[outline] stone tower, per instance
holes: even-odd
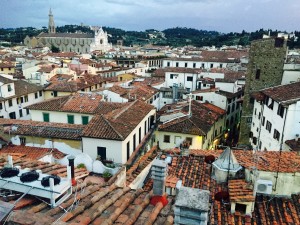
[[[56,33],[56,31],[53,15],[51,9],[51,7],[49,11],[49,16],[48,29],[48,33]]]
[[[274,86],[281,84],[283,75],[283,68],[285,60],[287,49],[287,45],[286,41],[282,38],[269,38],[267,39],[263,39],[252,42],[249,53],[249,62],[247,70],[245,89],[244,96],[243,106],[243,110],[241,120],[240,130],[239,143],[248,144],[249,142],[249,136],[251,128],[252,122],[252,118],[254,103],[254,98],[250,96],[252,93],[262,89]]]

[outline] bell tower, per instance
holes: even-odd
[[[56,31],[53,15],[51,9],[51,7],[49,11],[49,16],[48,29],[48,33],[56,33]]]

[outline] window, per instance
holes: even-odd
[[[97,147],[97,156],[101,158],[101,160],[106,160],[106,147]]]
[[[38,93],[35,93],[35,99],[39,98],[38,97]]]
[[[278,115],[283,118],[284,114],[284,110],[285,110],[283,106],[279,104],[278,106],[277,115]]]
[[[203,96],[196,96],[196,100],[201,101],[203,101]]]
[[[185,63],[185,67],[189,66],[188,65],[188,63]]]
[[[167,67],[170,67],[170,62],[167,62]]]
[[[127,145],[127,161],[130,157],[130,143],[128,140]]]
[[[21,97],[20,100],[22,104],[24,101],[24,97]]]
[[[82,116],[82,124],[84,125],[88,124],[89,120],[89,117],[87,116]]]
[[[267,106],[271,109],[273,109],[274,104],[274,100],[272,99],[271,98],[271,103]]]
[[[256,70],[255,79],[258,80],[260,79],[260,76],[261,70],[259,69]]]
[[[254,114],[255,116],[257,113],[257,109],[255,107]]]
[[[253,137],[252,141],[255,146],[257,143],[257,137]]]
[[[266,129],[270,132],[268,133],[271,133],[272,125],[267,119],[266,125]]]
[[[10,83],[8,86],[8,92],[11,92],[12,90]]]
[[[220,64],[220,68],[223,68],[223,64]]]
[[[164,142],[166,143],[170,143],[170,135],[164,135]]]
[[[247,205],[238,203],[236,203],[235,207],[235,211],[242,213],[240,214],[245,214],[246,213]]]
[[[58,96],[57,91],[53,91],[53,96],[56,97]]]
[[[0,105],[0,110],[3,109],[3,106],[1,102]]]
[[[20,143],[21,145],[25,145],[26,143],[26,138],[21,136],[19,139],[20,139]]]
[[[74,115],[67,115],[67,119],[69,124],[74,124]]]
[[[265,117],[263,115],[262,122],[262,126],[266,125],[265,124]]]
[[[175,136],[174,140],[174,144],[177,144],[175,145],[180,144],[181,140],[181,136]]]
[[[25,95],[25,102],[28,102],[28,95]]]
[[[246,121],[247,119],[247,123],[252,123],[252,117],[247,117]]]
[[[170,79],[173,79],[174,78],[174,74],[170,74]]]
[[[9,118],[12,119],[16,119],[16,113],[15,112],[11,112],[10,114],[9,112]]]
[[[192,145],[192,137],[187,137],[186,140],[186,142],[190,145]]]
[[[133,137],[133,152],[136,148],[136,134],[134,134]]]
[[[211,62],[210,67],[211,68],[213,68],[213,64]]]
[[[179,67],[179,63],[177,61],[176,63],[176,67]]]
[[[43,121],[45,122],[49,122],[50,121],[49,117],[49,113],[43,113]]]
[[[249,103],[254,104],[254,98],[252,97],[250,97]]]
[[[249,134],[249,138],[252,138],[253,136],[253,132],[250,132]]]
[[[258,117],[259,120],[261,117],[261,112],[259,112]]]
[[[275,129],[274,130],[273,138],[279,141],[280,137],[280,133]]]
[[[26,109],[26,113],[28,116],[30,112],[29,109]]]
[[[139,129],[139,144],[141,141],[141,126]]]
[[[203,68],[205,68],[205,64],[203,62],[201,66]]]
[[[196,68],[196,63],[193,63],[193,68]]]
[[[215,138],[218,134],[218,131],[216,129],[215,132]]]
[[[42,91],[39,91],[39,95],[41,98],[42,94]]]
[[[187,81],[193,81],[193,77],[187,77]]]
[[[21,117],[23,117],[23,112],[21,108],[19,111],[20,118]]]
[[[13,99],[9,99],[8,104],[9,102],[9,107],[11,107],[13,105],[12,100]]]

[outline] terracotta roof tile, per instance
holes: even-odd
[[[0,118],[0,126],[2,125],[4,128],[4,133],[16,134],[19,135],[32,136],[32,135],[40,137],[49,137],[66,139],[77,140],[81,139],[82,132],[85,126],[85,125],[72,124],[58,123],[42,122],[27,120],[22,120],[8,119]]]
[[[83,134],[84,137],[96,137],[105,139],[124,140],[132,131],[144,118],[150,111],[154,109],[154,107],[143,102],[138,100],[130,103],[124,104],[122,108],[113,111],[105,115],[95,116],[93,118],[86,127]]]
[[[255,201],[255,197],[253,194],[253,186],[252,186],[245,181],[243,180],[231,180],[228,182],[228,186],[230,199],[231,202],[253,202]]]
[[[15,146],[8,146],[0,150],[0,154],[13,154],[18,153],[23,154],[25,158],[34,160],[38,160],[45,156],[45,155],[52,154],[54,158],[59,159],[64,158],[66,155],[58,150],[58,149],[34,147],[18,145],[13,145]]]

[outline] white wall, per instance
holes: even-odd
[[[196,100],[196,96],[202,96],[203,98],[203,100],[202,101],[198,100],[196,101],[203,103],[205,103],[207,101],[212,104],[221,108],[225,110],[227,110],[227,98],[225,96],[218,94],[214,92],[199,92],[198,94],[196,90],[193,94],[193,99]]]
[[[44,100],[44,94],[43,92],[41,97],[39,94],[39,91],[38,93],[38,98],[35,98],[35,93],[31,93],[26,96],[28,96],[28,100],[29,101],[25,102],[25,95],[18,98],[23,97],[23,104],[19,99],[19,104],[17,104],[17,98],[15,97],[11,99],[12,101],[12,106],[9,106],[9,102],[8,100],[2,101],[2,108],[0,111],[0,116],[2,116],[5,118],[9,118],[9,113],[15,112],[16,116],[16,119],[23,119],[27,120],[31,118],[30,114],[27,114],[25,109],[23,108],[30,105],[36,103],[40,102]],[[22,110],[23,115],[21,118],[20,115],[20,110]]]
[[[107,101],[110,102],[120,102],[118,103],[128,102],[128,99],[122,97],[118,94],[114,92],[108,90],[104,90],[103,93],[105,95],[107,95]]]
[[[203,136],[193,135],[189,134],[177,133],[161,131],[156,131],[156,140],[159,141],[159,147],[162,149],[172,149],[175,147],[179,147],[179,144],[187,138],[192,138],[192,144],[190,147],[190,149],[204,149],[202,144]],[[164,135],[169,135],[170,137],[170,142],[168,143],[164,142]]]
[[[43,113],[49,113],[49,118],[50,122],[64,123],[68,123],[68,120],[67,115],[74,115],[74,124],[82,124],[82,116],[87,116],[89,117],[89,121],[92,119],[93,115],[89,114],[70,113],[65,112],[49,111],[34,110],[30,110],[30,112],[32,120],[37,121],[43,121]]]
[[[273,110],[269,108],[263,103],[262,105],[255,100],[253,113],[252,118],[251,131],[253,132],[253,136],[258,138],[257,144],[255,146],[252,140],[250,140],[254,147],[260,150],[265,150],[263,149],[279,151],[280,147],[281,139],[284,131],[283,144],[286,140],[295,139],[296,134],[300,134],[300,101],[294,104],[289,105],[287,111],[286,108],[284,113],[283,118],[277,114],[278,102],[274,101]],[[261,119],[259,119],[259,112],[261,112],[262,117],[265,116],[265,122],[263,127],[262,125],[259,133],[259,128],[261,123]],[[273,139],[274,129],[276,129],[280,134],[279,140]],[[272,125],[270,133],[266,128],[267,121],[271,122]],[[259,147],[259,141],[263,142],[260,149]],[[286,114],[286,121],[284,126],[285,116]],[[263,113],[262,111],[261,107],[263,107]],[[283,147],[287,147],[284,144]],[[283,150],[289,150],[284,148]]]
[[[197,61],[193,61],[181,59],[175,60],[165,59],[164,58],[162,67],[164,68],[167,67],[178,67],[185,68],[183,67],[190,68],[202,68],[206,69],[215,68],[225,68],[227,67],[227,63],[221,62],[211,62]],[[176,63],[178,63],[178,66],[176,66]],[[187,62],[187,67],[186,65]],[[195,62],[195,67],[194,65]],[[169,62],[169,66],[168,64]]]
[[[197,74],[187,73],[169,72],[165,72],[165,87],[172,87],[174,83],[175,84],[178,84],[178,87],[190,88],[191,91],[194,91],[196,88],[196,83],[198,75]],[[192,77],[192,81],[187,81],[188,77]],[[173,79],[170,78],[170,75],[173,74]]]
[[[288,70],[285,70],[283,73],[282,81],[281,83],[282,85],[286,84],[290,84],[292,82],[299,82],[300,80],[300,68],[299,69],[297,70],[292,71]],[[299,68],[300,66],[299,64]]]
[[[300,179],[300,173],[278,173],[278,177],[277,181],[276,190],[274,190],[275,188],[276,178],[277,174],[276,172],[258,171],[257,170],[256,180],[253,172],[251,173],[247,168],[245,171],[246,176],[246,180],[248,181],[252,180],[253,182],[258,179],[265,180],[271,180],[273,183],[273,188],[272,195],[285,195],[290,196],[291,194],[298,193],[300,192],[300,185],[299,187]]]
[[[87,153],[88,154],[93,158],[91,159],[96,159],[97,157],[97,147],[105,147],[106,149],[106,156],[108,159],[110,158],[114,160],[114,162],[119,163],[126,163],[127,159],[127,144],[129,141],[130,145],[130,155],[132,154],[135,149],[133,149],[133,136],[136,135],[136,143],[135,147],[139,146],[139,128],[141,128],[141,142],[145,135],[145,128],[146,130],[146,135],[150,129],[149,124],[150,120],[150,116],[155,115],[156,111],[157,110],[153,109],[147,115],[126,138],[124,141],[120,141],[104,139],[100,139],[84,137],[82,138],[83,148],[83,152]],[[146,122],[146,129],[145,126],[145,120]]]

